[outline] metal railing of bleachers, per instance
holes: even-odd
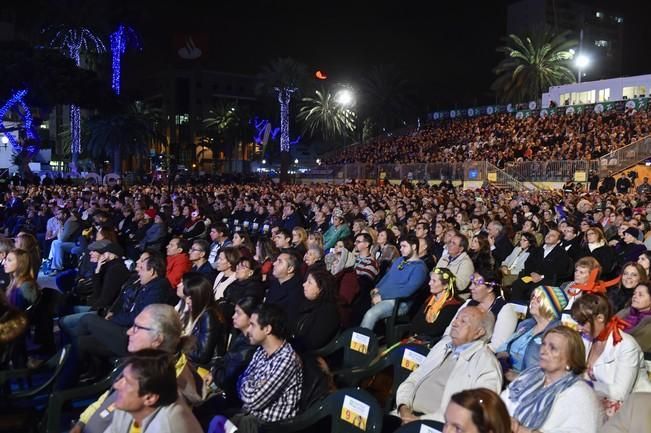
[[[599,163],[598,168],[602,176],[606,175],[609,171],[616,172],[620,171],[651,157],[651,135],[649,135],[599,158]]]
[[[585,173],[585,180],[588,176],[590,171],[599,169],[599,160],[570,160],[566,161],[552,160],[542,160],[540,161],[516,161],[506,163],[503,170],[512,177],[521,182],[565,182],[568,178],[574,180],[575,174],[580,172]]]

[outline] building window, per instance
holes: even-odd
[[[607,40],[595,40],[594,45],[595,43],[595,46],[604,48],[607,47],[608,47],[609,43]]]
[[[609,101],[610,97],[610,88],[605,88],[607,89],[600,89],[598,92],[598,101],[596,102],[604,102]]]
[[[177,114],[175,117],[175,123],[176,125],[180,125],[187,124],[189,121],[189,115],[188,113],[185,113],[181,114]]]

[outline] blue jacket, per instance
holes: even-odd
[[[525,350],[521,372],[531,367],[538,365],[540,357],[539,353],[542,342],[542,337],[546,331],[561,325],[561,320],[556,320],[550,322],[546,328],[540,333],[535,335],[529,342]],[[498,347],[497,352],[506,352],[510,354],[510,347],[511,343],[534,327],[536,323],[535,319],[529,318],[521,322],[516,329],[515,333],[499,348]]]
[[[404,257],[398,257],[393,262],[389,270],[376,286],[379,290],[382,300],[394,299],[400,297],[409,297],[421,287],[427,281],[428,275],[428,268],[422,260],[406,261],[403,266]]]
[[[171,287],[166,277],[162,276],[156,278],[143,286],[136,282],[127,286],[122,293],[120,298],[112,310],[114,314],[111,318],[110,321],[122,327],[132,327],[136,316],[148,305],[158,303],[167,303],[170,297]]]

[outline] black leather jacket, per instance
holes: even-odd
[[[192,334],[196,338],[195,348],[187,355],[193,363],[199,365],[205,365],[209,364],[219,344],[222,348],[225,340],[226,326],[219,319],[217,313],[214,309],[207,309],[199,318],[193,327]]]

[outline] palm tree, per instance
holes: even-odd
[[[264,67],[262,72],[258,74],[258,93],[276,93],[280,109],[280,130],[281,182],[286,182],[288,179],[287,174],[290,158],[289,112],[291,99],[293,94],[303,88],[307,78],[307,67],[290,58],[280,58],[273,61],[267,66]]]
[[[302,100],[303,104],[299,110],[297,117],[303,124],[303,132],[313,136],[320,134],[324,141],[330,141],[340,137],[344,137],[354,131],[355,125],[355,116],[354,112],[346,108],[340,103],[336,101],[335,95],[323,90],[317,90],[314,97],[304,97]]]
[[[124,112],[96,116],[86,121],[84,140],[88,153],[94,158],[107,157],[112,158],[113,171],[120,174],[121,170],[122,155],[137,156],[144,156],[148,154],[151,143],[166,141],[164,136],[157,132],[155,126],[157,113],[153,110],[148,110],[139,103],[131,104]]]
[[[78,68],[81,66],[81,54],[90,52],[97,53],[102,53],[106,51],[105,47],[101,39],[94,34],[90,29],[82,26],[75,26],[61,25],[49,30],[54,34],[50,40],[50,47],[59,49],[68,57],[74,61]],[[72,170],[76,172],[76,166],[79,154],[81,151],[81,114],[79,106],[74,104],[70,106],[70,119],[72,162]]]
[[[570,48],[577,46],[577,41],[570,37],[571,33],[566,31],[554,36],[550,31],[544,31],[522,39],[514,34],[502,39],[506,45],[497,48],[497,51],[505,54],[506,58],[501,61],[493,71],[498,76],[490,88],[497,93],[499,99],[503,102],[521,102],[539,99],[542,92],[553,86],[575,82],[575,76],[569,65],[574,55]]]
[[[357,115],[363,120],[362,124],[368,125],[373,124],[382,129],[390,130],[400,125],[402,120],[412,112],[413,105],[410,95],[409,83],[403,76],[400,70],[395,65],[377,65],[366,73],[361,82],[359,101],[357,105]],[[364,138],[362,132],[364,128],[359,127],[360,138]]]
[[[236,146],[236,142],[239,137],[237,136],[241,122],[239,111],[236,104],[227,104],[222,101],[213,108],[209,110],[208,117],[204,118],[202,123],[204,127],[210,134],[216,143],[224,143],[228,154],[229,164],[232,163],[233,148]],[[213,154],[215,153],[215,149],[213,149]]]

